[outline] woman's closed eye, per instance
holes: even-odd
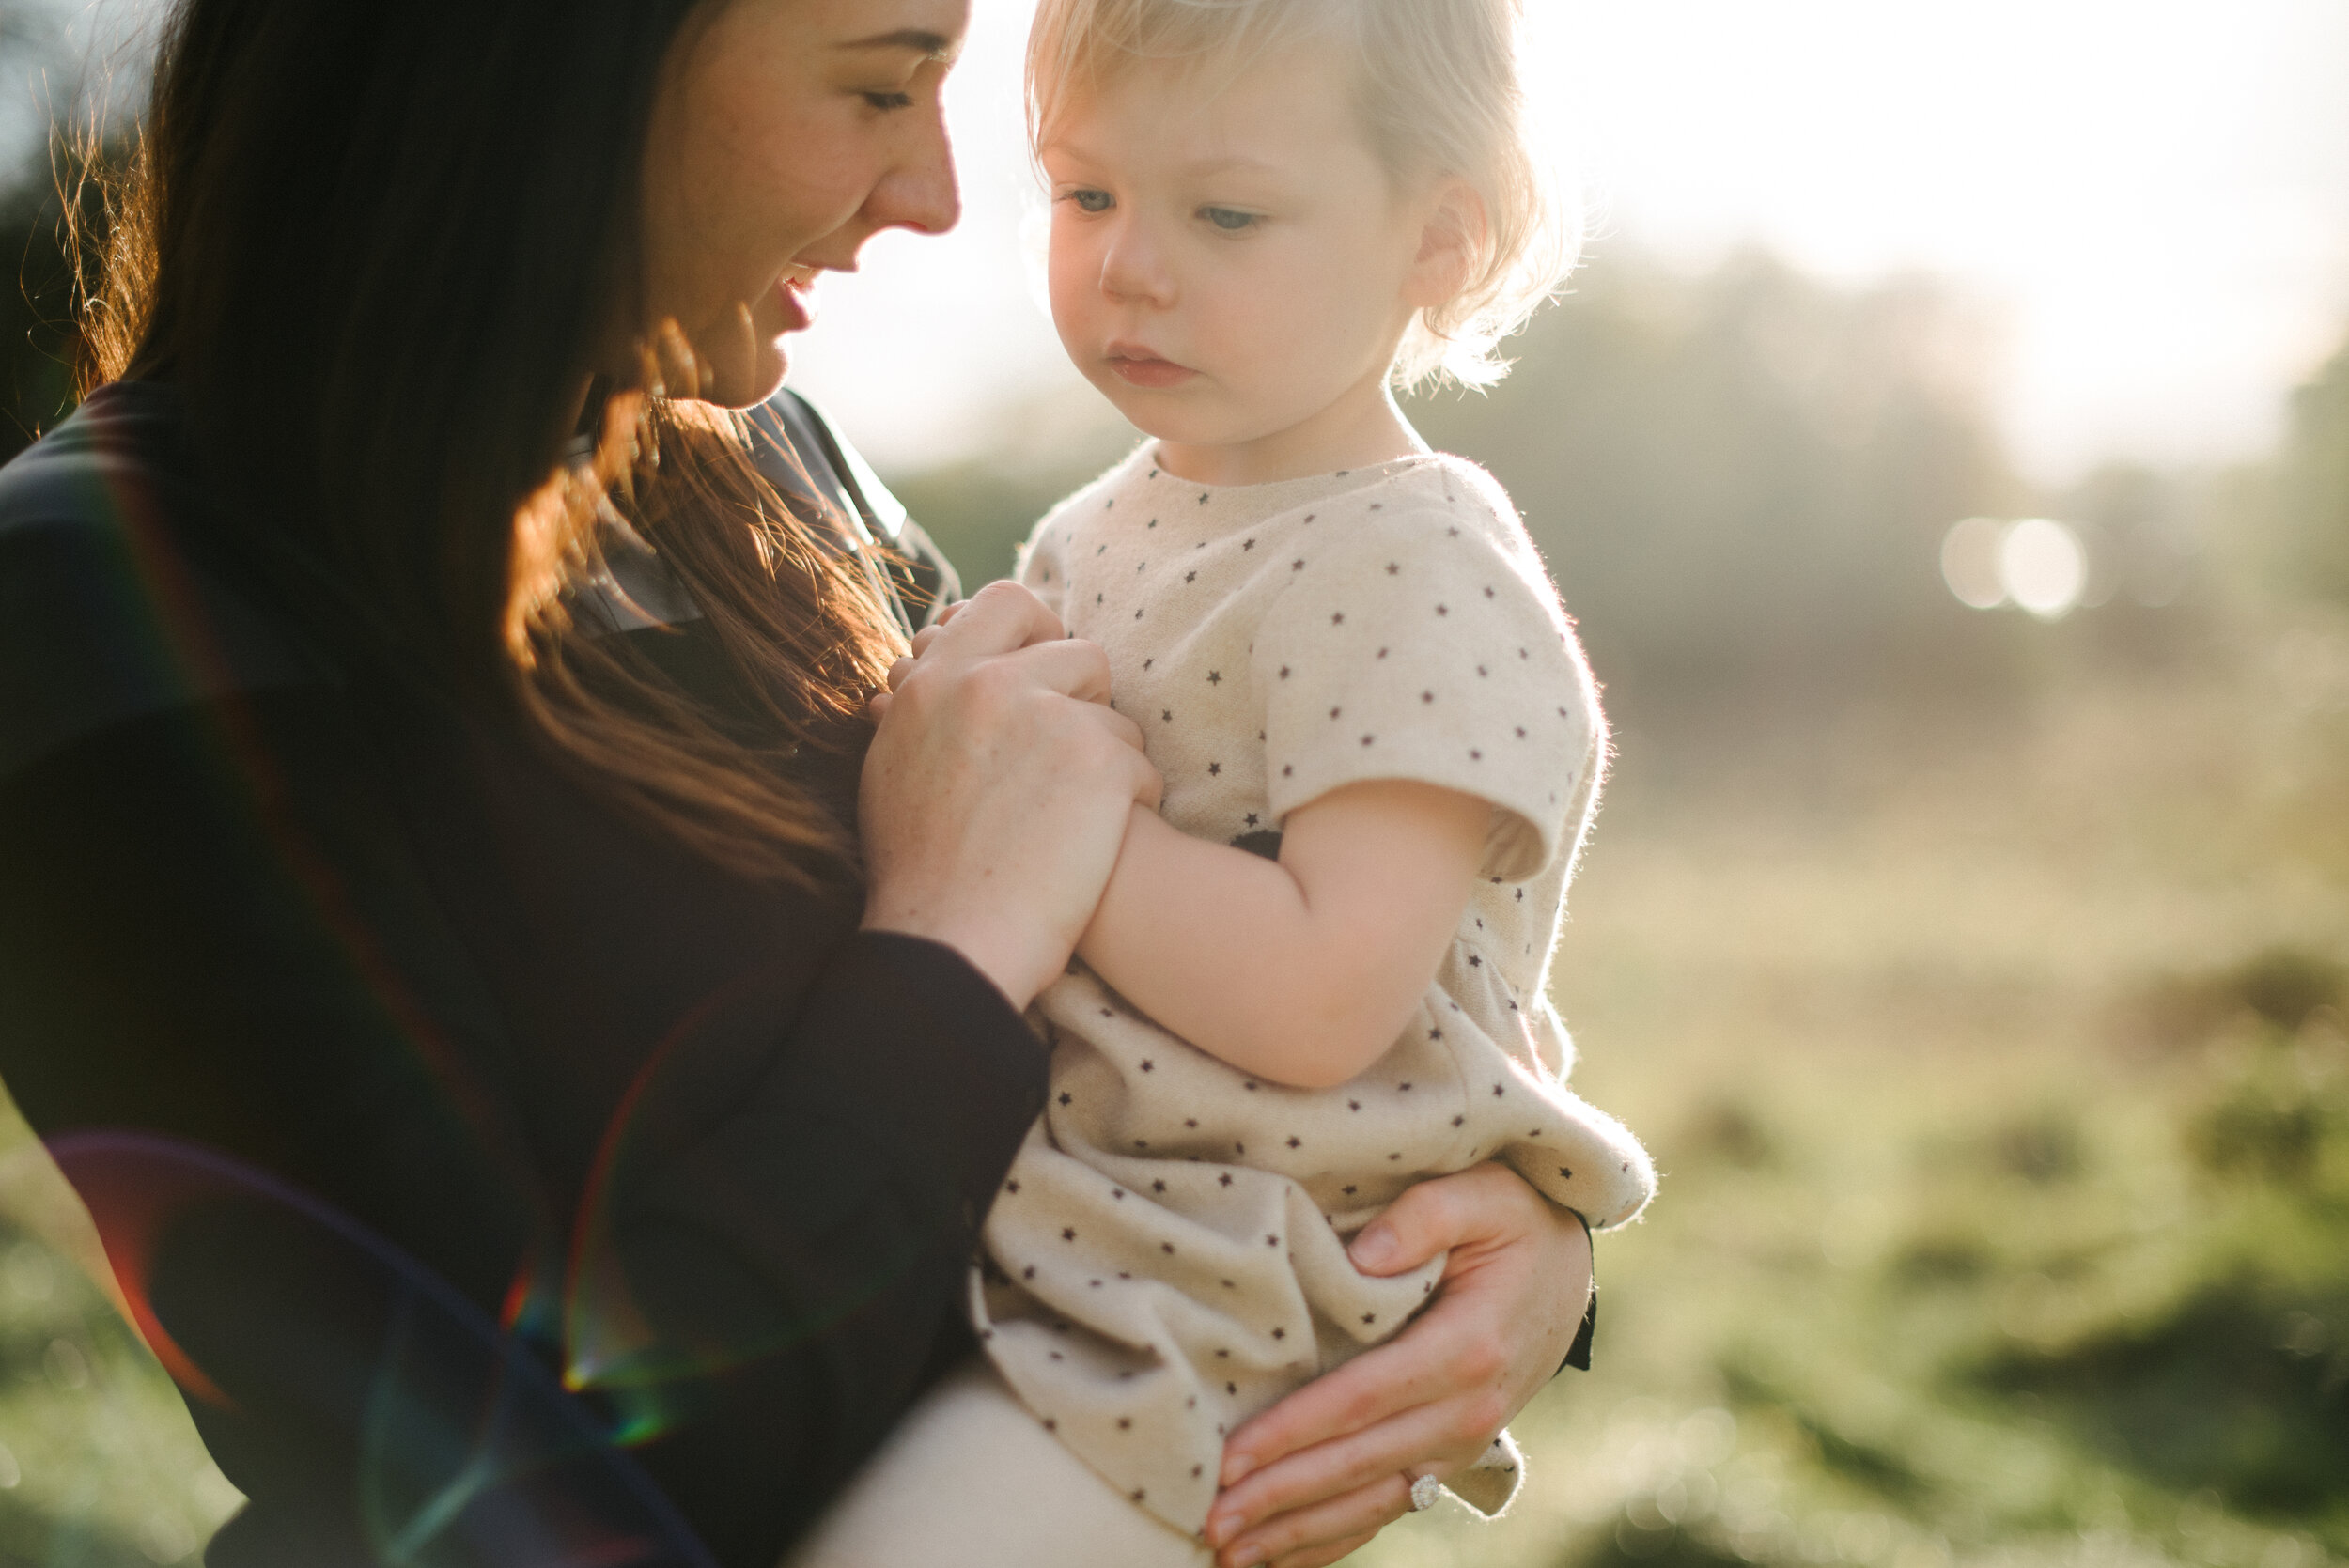
[[[913,94],[904,90],[865,90],[859,94],[870,107],[879,111],[888,112],[910,108],[914,102]]]
[[[1200,208],[1197,214],[1219,229],[1228,232],[1243,232],[1264,223],[1264,215],[1223,207],[1210,205]]]

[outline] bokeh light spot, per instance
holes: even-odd
[[[2077,534],[2063,523],[2046,518],[2025,518],[2011,524],[2000,538],[1998,554],[1999,574],[2007,597],[2025,610],[2046,620],[2062,617],[2077,604],[2088,579],[2086,552]]]
[[[1940,561],[1943,577],[1952,596],[1970,608],[1985,610],[2003,604],[2008,595],[1999,570],[1999,547],[2004,526],[1993,518],[1972,517],[1952,525],[1943,539]]]

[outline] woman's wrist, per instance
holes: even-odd
[[[915,937],[950,949],[1004,997],[1015,1011],[1024,1010],[1051,977],[1066,966],[1066,954],[1055,959],[1034,936],[1024,936],[1006,920],[979,918],[929,909],[915,902],[894,903],[872,899],[859,926],[863,931]]]

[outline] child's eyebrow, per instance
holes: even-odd
[[[1184,166],[1183,173],[1194,177],[1236,172],[1278,175],[1284,172],[1281,166],[1268,161],[1244,155],[1233,154],[1198,160]]]

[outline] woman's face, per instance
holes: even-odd
[[[783,337],[812,321],[814,280],[823,270],[851,272],[863,241],[889,226],[941,233],[957,220],[959,204],[939,93],[967,24],[968,0],[716,0],[689,22],[664,65],[645,157],[645,266],[648,326],[674,318],[707,366],[702,396],[725,407],[749,407],[774,394],[788,364]]]

